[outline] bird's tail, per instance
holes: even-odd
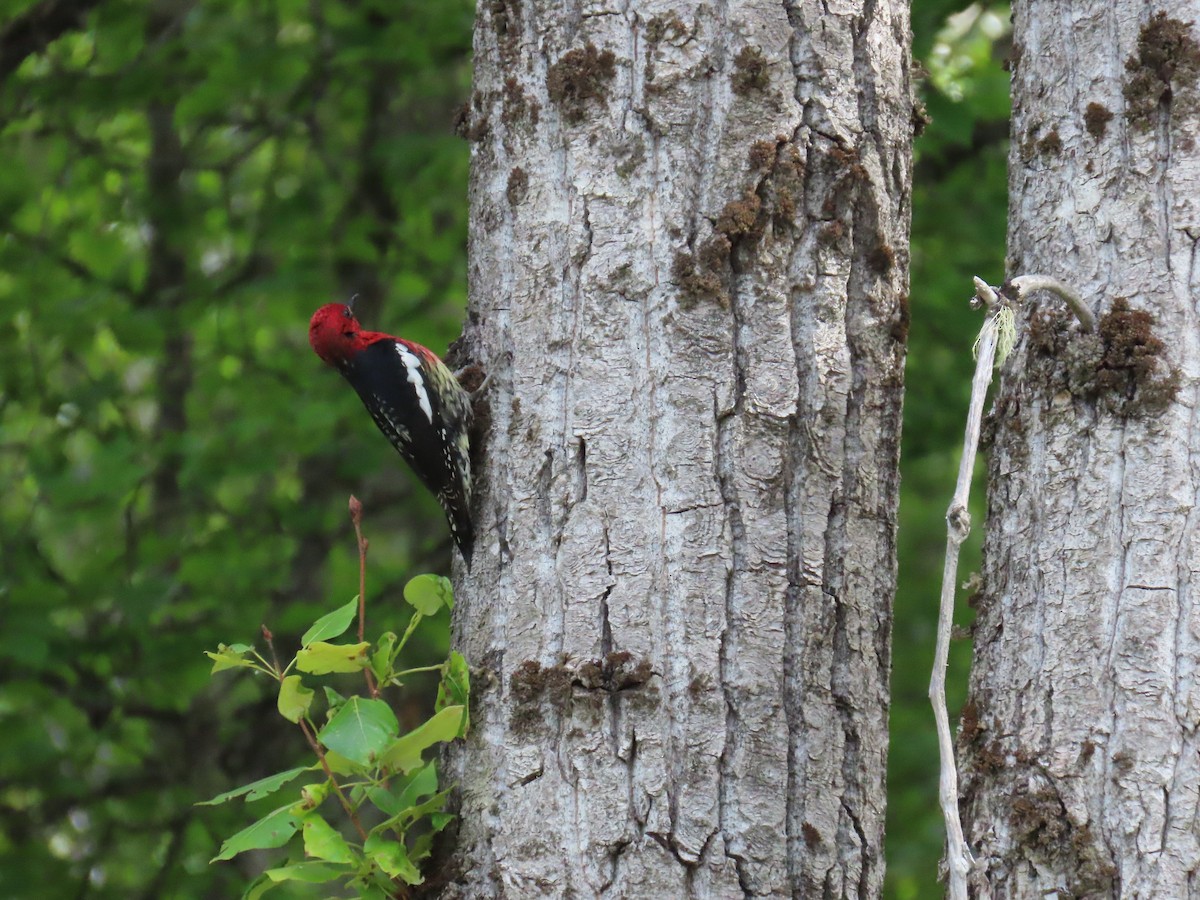
[[[471,567],[474,541],[474,530],[470,514],[468,499],[458,490],[448,490],[438,493],[438,500],[444,511],[454,540],[469,571]]]

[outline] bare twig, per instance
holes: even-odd
[[[1010,283],[1017,288],[1021,295],[1041,290],[1047,290],[1062,298],[1070,307],[1086,331],[1095,332],[1097,327],[1095,316],[1085,303],[1082,297],[1067,285],[1051,276],[1032,274],[1013,278]]]
[[[940,760],[939,797],[947,834],[948,893],[950,900],[967,900],[967,880],[973,861],[964,837],[958,811],[958,779],[945,694],[946,670],[952,629],[959,551],[970,531],[969,496],[971,479],[979,441],[983,407],[991,380],[998,335],[997,323],[1001,302],[994,289],[976,278],[976,297],[989,311],[977,344],[977,356],[963,449],[955,491],[946,516],[948,528],[946,553],[939,609],[936,649],[929,691],[937,728]]]
[[[283,677],[282,670],[277,652],[273,642],[273,634],[266,624],[261,624],[260,629],[270,651],[274,668],[274,673],[280,681]]]

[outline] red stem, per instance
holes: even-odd
[[[322,747],[303,718],[298,723],[311,748],[317,756],[330,783],[337,795],[347,815],[364,842],[367,840],[368,835],[349,801],[328,764]]]

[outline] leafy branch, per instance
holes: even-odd
[[[241,668],[267,676],[278,684],[277,708],[281,716],[298,726],[315,757],[314,764],[286,770],[224,793],[200,805],[216,805],[240,798],[248,802],[280,794],[289,800],[224,841],[214,863],[247,851],[286,847],[300,836],[292,861],[266,871],[248,887],[244,897],[255,900],[285,881],[318,884],[340,881],[368,900],[408,896],[409,887],[423,882],[418,864],[430,855],[433,839],[453,818],[443,810],[450,790],[440,787],[435,761],[422,758],[428,748],[464,736],[468,728],[469,673],[464,658],[453,650],[443,664],[405,668],[400,663],[401,655],[422,619],[454,605],[450,583],[440,576],[422,575],[409,581],[402,594],[414,611],[402,636],[387,631],[373,643],[366,641],[365,574],[368,542],[362,534],[362,505],[352,496],[349,505],[359,550],[359,596],[318,619],[301,637],[299,650],[283,665],[271,630],[261,627],[269,658],[248,644],[221,645],[208,655],[213,661],[213,673]],[[384,689],[404,687],[404,679],[416,673],[437,671],[441,676],[433,716],[403,735],[393,709],[381,696]],[[344,696],[324,683],[322,705],[310,677],[350,674],[363,673],[367,696]],[[321,811],[331,794],[344,815],[343,829],[354,833],[349,839]],[[357,642],[335,643],[357,618]],[[314,771],[324,776],[297,789],[291,783]],[[318,723],[314,708],[324,705],[324,724]]]

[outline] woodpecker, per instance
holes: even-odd
[[[309,332],[310,345],[323,361],[338,370],[358,393],[372,419],[442,506],[452,535],[469,569],[471,565],[474,532],[469,510],[471,488],[468,429],[471,421],[471,398],[445,364],[432,351],[416,343],[383,333],[363,330],[349,304],[332,303],[321,306],[312,316]]]

